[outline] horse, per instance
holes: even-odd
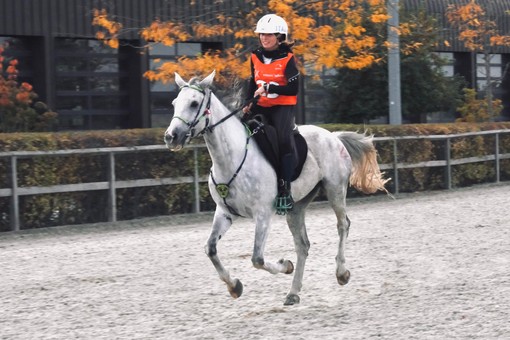
[[[173,101],[174,115],[164,134],[164,142],[171,151],[179,151],[192,139],[203,136],[212,162],[208,183],[210,193],[216,204],[210,235],[205,246],[206,253],[233,298],[241,297],[243,286],[239,279],[231,277],[218,256],[217,244],[237,218],[251,218],[255,223],[255,236],[251,261],[255,268],[265,270],[272,274],[281,273],[294,274],[290,290],[285,298],[284,305],[293,305],[299,303],[305,264],[310,246],[305,224],[305,210],[322,187],[336,216],[339,239],[336,261],[336,279],[341,286],[347,284],[351,275],[345,264],[344,250],[350,224],[346,211],[346,195],[349,184],[365,194],[374,193],[380,190],[385,191],[386,180],[378,167],[376,150],[372,142],[373,136],[356,132],[330,132],[314,125],[300,125],[299,131],[308,143],[308,153],[300,176],[292,182],[292,195],[295,201],[293,209],[286,214],[286,221],[292,234],[297,258],[296,266],[289,260],[281,259],[272,263],[264,258],[264,251],[270,228],[270,220],[275,213],[274,200],[277,195],[277,179],[275,171],[252,140],[253,134],[235,111],[231,112],[212,91],[215,70],[202,80],[194,78],[187,82],[176,72],[174,77],[180,92]]]

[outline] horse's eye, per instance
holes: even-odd
[[[194,108],[198,107],[199,103],[196,101],[192,101],[190,105],[193,109]]]

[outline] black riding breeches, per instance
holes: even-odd
[[[295,149],[294,146],[293,130],[295,125],[294,110],[294,106],[288,105],[277,105],[279,106],[265,107],[255,106],[252,111],[256,114],[263,114],[269,124],[275,128],[277,136],[279,148],[279,157],[280,159],[287,154],[294,154]]]

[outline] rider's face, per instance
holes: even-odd
[[[278,40],[276,34],[270,33],[271,34],[261,33],[259,36],[260,41],[263,48],[268,51],[275,50],[278,48]]]

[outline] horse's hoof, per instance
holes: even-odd
[[[299,304],[300,303],[300,299],[298,295],[294,294],[288,294],[284,303],[284,305],[288,306],[289,305]]]
[[[284,264],[286,261],[287,263],[287,269],[282,273],[286,274],[290,274],[293,273],[294,269],[294,267],[293,263],[289,260],[280,259],[279,262],[279,263]]]
[[[341,285],[345,285],[349,282],[350,278],[350,272],[351,271],[347,270],[341,275],[338,275],[337,278],[338,283]]]
[[[230,288],[229,286],[229,292],[231,296],[235,299],[239,298],[242,295],[243,291],[243,286],[240,280],[236,279],[235,278],[235,283],[234,287]]]

